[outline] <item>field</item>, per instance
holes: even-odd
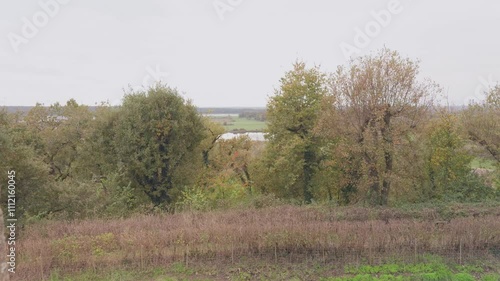
[[[485,158],[481,157],[477,157],[473,159],[471,163],[471,168],[476,169],[474,168],[479,168],[492,170],[496,170],[495,161]]]
[[[263,131],[267,127],[266,122],[254,120],[256,119],[241,118],[237,116],[211,116],[212,120],[222,125],[226,130],[228,132],[235,130],[258,131]]]
[[[184,263],[176,262],[164,267],[158,267],[148,270],[84,271],[71,276],[72,281],[83,281],[87,280],[100,281],[130,281],[141,280],[164,281],[197,280],[290,280],[294,281],[305,280],[334,281],[385,281],[396,280],[433,281],[438,280],[461,281],[477,280],[486,281],[499,281],[500,275],[492,268],[493,264],[472,263],[464,265],[450,264],[435,256],[427,256],[415,263],[388,263],[381,265],[364,265],[338,266],[332,263],[330,264],[310,262],[294,263],[287,263],[281,262],[276,264],[258,260],[249,259],[245,261],[230,264],[200,263],[195,263],[187,267]],[[55,273],[51,276],[50,281],[68,280]],[[337,277],[320,277],[333,274]]]
[[[27,227],[19,242],[20,261],[15,280],[265,280],[497,280],[500,273],[500,207],[497,203],[474,205],[422,206],[393,209],[386,208],[372,209],[357,207],[300,206],[282,205],[262,207],[262,202],[253,207],[203,213],[189,212],[166,215],[142,215],[126,219],[102,220],[90,220],[75,222],[41,222]]]

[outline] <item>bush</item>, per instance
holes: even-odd
[[[176,203],[176,207],[180,210],[187,210],[204,211],[208,209],[209,205],[209,200],[207,197],[205,191],[204,193],[202,189],[194,187],[196,188],[188,188],[181,192],[181,200]]]
[[[283,205],[285,202],[277,197],[273,194],[263,194],[255,191],[234,179],[227,179],[229,180],[219,182],[207,187],[189,187],[182,191],[179,201],[175,204],[175,208],[180,211],[203,211],[224,209],[237,208],[256,208],[256,209]]]
[[[62,181],[52,183],[48,189],[51,191],[52,197],[46,199],[49,205],[42,209],[37,210],[37,213],[28,214],[28,222],[32,222],[43,219],[57,219],[68,220],[92,218],[107,218],[128,217],[136,212],[148,202],[147,198],[131,188],[130,184],[124,185],[121,181],[121,175],[118,173],[113,173],[99,183],[95,182],[81,182],[69,179]]]
[[[461,202],[478,202],[483,201],[487,199],[495,199],[495,190],[491,187],[485,184],[484,180],[478,176],[472,173],[468,173],[465,177],[454,183],[445,196],[449,200]]]

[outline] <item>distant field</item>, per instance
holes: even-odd
[[[210,116],[212,120],[221,124],[228,132],[237,129],[243,129],[249,131],[260,131],[264,130],[267,126],[265,122],[259,121],[252,119],[242,118],[235,116],[231,116],[225,115],[227,116],[216,115],[218,116]]]
[[[475,169],[476,168],[482,168],[486,169],[495,170],[496,169],[495,162],[492,160],[487,159],[479,157],[476,157],[471,163],[471,168]]]
[[[210,113],[206,114],[202,114],[205,116],[213,118],[219,118],[232,117],[236,117],[240,116],[238,114],[226,113]]]

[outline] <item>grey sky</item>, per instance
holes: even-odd
[[[347,61],[340,47],[343,42],[354,46],[355,28],[363,30],[375,19],[371,12],[387,11],[393,0],[336,1],[332,0],[147,0],[140,1],[96,0],[67,0],[67,5],[61,0],[12,1],[2,0],[0,4],[0,105],[33,105],[37,102],[49,104],[75,98],[78,102],[91,105],[101,101],[119,102],[127,85],[134,87],[152,83],[155,75],[180,90],[198,106],[265,106],[267,99],[278,85],[280,78],[297,58],[306,61],[309,65],[320,64],[325,71],[331,71]],[[500,22],[500,1],[460,1],[400,0],[399,13],[391,13],[391,19],[372,31],[374,35],[367,46],[359,49],[363,55],[385,46],[397,50],[403,55],[421,59],[421,75],[435,80],[447,90],[451,104],[461,104],[470,99],[479,99],[488,84],[500,80],[500,40],[497,33]],[[39,3],[52,2],[60,6],[58,10],[51,6],[52,15],[48,15],[48,22],[29,38],[23,37],[24,17],[33,23],[33,16],[38,15],[38,23],[45,24],[40,13],[46,13]],[[221,7],[232,7],[225,12],[214,9],[214,1]]]

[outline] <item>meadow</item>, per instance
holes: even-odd
[[[254,119],[244,118],[236,116],[217,116],[211,116],[212,121],[221,124],[228,133],[235,130],[256,131],[263,131],[267,126],[265,122],[256,120]]]
[[[294,281],[305,280],[336,281],[383,281],[395,280],[434,281],[439,280],[462,281],[499,281],[500,275],[491,269],[491,264],[472,263],[464,265],[450,264],[435,256],[429,255],[422,258],[417,263],[388,263],[380,265],[368,265],[340,266],[333,264],[328,264],[309,262],[291,264],[287,263],[270,263],[254,259],[248,259],[244,261],[230,264],[203,263],[195,263],[188,267],[179,262],[173,263],[168,266],[142,270],[93,271],[87,270],[65,278],[57,273],[52,274],[49,280],[54,281],[65,280],[82,281],[86,280],[103,281],[122,281],[145,280],[158,281],[205,280],[290,280]],[[338,276],[321,277],[336,274]]]
[[[25,230],[19,242],[20,262],[14,280],[389,280],[497,280],[500,269],[500,208],[497,203],[434,206],[426,205],[395,208],[377,208],[280,205],[268,202],[267,206],[242,206],[233,209],[205,212],[184,212],[173,214],[140,215],[125,219],[102,220],[96,219],[68,222],[47,221],[38,223]]]
[[[497,169],[496,164],[495,166],[496,163],[488,158],[484,157],[475,157],[471,162],[471,168],[474,169],[479,168],[491,170],[493,171]]]

